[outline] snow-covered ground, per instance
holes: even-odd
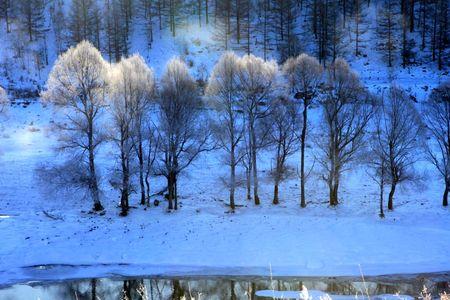
[[[54,162],[59,159],[52,149],[56,137],[51,130],[51,109],[42,107],[40,103],[34,103],[26,108],[15,106],[11,109],[9,119],[4,125],[5,130],[0,139],[1,150],[0,235],[0,285],[29,280],[75,278],[121,274],[125,275],[186,274],[270,275],[270,267],[273,275],[324,276],[351,275],[357,276],[362,272],[367,275],[450,271],[449,247],[450,243],[450,211],[440,206],[441,183],[428,178],[426,187],[400,190],[396,202],[396,211],[387,213],[385,220],[378,217],[378,194],[375,185],[363,171],[358,168],[346,175],[341,192],[342,203],[336,208],[327,207],[326,187],[316,176],[311,178],[308,185],[308,207],[302,210],[298,204],[299,193],[296,178],[291,179],[281,186],[281,204],[276,206],[271,205],[272,185],[266,174],[271,169],[267,153],[262,155],[261,206],[257,207],[245,200],[243,188],[238,191],[238,203],[245,205],[234,214],[227,213],[227,191],[222,185],[220,178],[226,171],[218,158],[220,153],[213,152],[204,154],[182,177],[179,188],[182,206],[179,211],[167,213],[165,201],[160,206],[143,209],[135,197],[130,204],[136,206],[126,218],[119,217],[118,194],[104,182],[103,203],[106,207],[106,214],[102,216],[87,213],[92,204],[71,191],[55,190],[51,183],[46,184],[36,176],[35,170],[44,161]],[[101,166],[104,176],[115,162],[111,150],[105,150],[100,153]],[[155,192],[162,187],[164,181],[157,179],[153,182]],[[32,265],[56,265],[51,268],[36,268]]]

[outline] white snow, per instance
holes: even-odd
[[[25,109],[18,105],[12,108],[6,130],[0,139],[2,149],[1,166],[2,171],[0,212],[5,218],[0,218],[0,285],[26,280],[77,278],[112,274],[135,275],[163,274],[168,275],[270,275],[270,265],[273,275],[319,276],[360,275],[360,266],[364,275],[371,275],[449,271],[448,247],[450,243],[450,211],[440,206],[440,183],[429,179],[427,188],[419,191],[415,188],[399,191],[394,212],[388,212],[385,220],[377,217],[378,199],[376,187],[359,167],[347,175],[341,192],[342,202],[338,208],[328,208],[326,189],[322,181],[313,176],[308,185],[308,208],[299,209],[297,179],[293,178],[282,185],[280,206],[271,206],[272,184],[265,174],[271,167],[268,153],[261,156],[261,193],[262,205],[258,208],[244,198],[244,189],[238,191],[238,203],[245,205],[234,214],[227,213],[227,190],[223,188],[220,179],[226,172],[215,152],[205,154],[180,178],[181,208],[178,212],[166,212],[166,202],[146,210],[137,204],[138,198],[132,199],[131,204],[136,206],[126,218],[119,217],[118,194],[104,182],[103,202],[108,212],[103,216],[89,214],[90,201],[71,191],[53,190],[51,183],[46,187],[36,176],[35,169],[43,161],[55,162],[60,159],[52,150],[56,137],[50,129],[52,117],[49,109],[36,102]],[[100,153],[103,176],[114,163],[109,147]],[[155,192],[165,184],[160,178],[152,182]],[[56,265],[49,269],[29,267],[48,264]],[[47,217],[43,210],[57,219]]]
[[[368,299],[381,300],[411,300],[415,298],[407,295],[393,294],[370,295],[369,299],[361,290],[361,294],[357,295],[338,295],[328,294],[322,291],[316,290],[288,291],[266,290],[261,290],[256,292],[256,296],[268,298],[273,299],[285,299],[308,300],[364,300]]]

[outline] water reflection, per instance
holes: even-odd
[[[284,291],[301,291],[304,286],[311,290],[326,292],[333,298],[343,299],[342,295],[351,296],[347,299],[353,299],[357,294],[360,298],[367,293],[372,296],[376,295],[395,294],[409,295],[418,298],[425,285],[434,296],[449,290],[450,274],[440,274],[431,276],[397,277],[378,277],[370,278],[364,282],[348,278],[316,278],[312,279],[292,278],[274,279],[257,277],[251,278],[156,278],[98,279],[93,279],[34,285],[18,285],[0,290],[0,299],[10,300],[17,299],[62,299],[91,300],[116,299],[125,300],[146,300],[221,299],[233,300],[244,299],[250,300],[257,299],[271,299],[257,296],[257,291],[269,290]]]

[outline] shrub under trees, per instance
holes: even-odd
[[[0,88],[0,114],[2,114],[6,112],[8,108],[9,104],[9,102],[6,91],[1,87]]]

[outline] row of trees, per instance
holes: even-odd
[[[69,4],[61,0],[0,0],[0,19],[4,19],[7,33],[15,30],[23,33],[18,38],[39,42],[38,51],[48,65],[47,32],[53,31],[58,54],[83,40],[89,40],[112,61],[118,61],[129,54],[130,38],[134,28],[141,28],[148,45],[152,47],[156,35],[167,29],[174,37],[181,27],[189,23],[197,23],[201,26],[212,26],[218,45],[226,50],[241,49],[250,54],[257,48],[262,48],[265,60],[273,50],[278,50],[280,62],[307,50],[311,51],[324,65],[348,54],[357,56],[371,54],[366,50],[371,29],[378,36],[377,45],[389,67],[393,66],[397,57],[401,57],[401,65],[405,67],[417,61],[416,53],[422,53],[420,60],[437,62],[439,69],[443,68],[449,56],[450,35],[448,22],[450,11],[447,0],[396,1],[392,0],[371,1],[367,0],[266,0],[262,1],[242,0],[103,0],[72,0]],[[374,21],[371,11],[376,11]]]
[[[203,152],[220,148],[224,154],[224,163],[229,166],[229,176],[224,180],[229,190],[230,209],[235,210],[236,168],[243,165],[246,176],[247,197],[259,205],[258,154],[263,148],[273,149],[275,166],[271,170],[274,186],[273,204],[279,203],[278,191],[280,182],[292,175],[294,169],[286,163],[289,157],[300,152],[300,203],[303,208],[307,203],[305,188],[308,172],[305,172],[305,153],[310,136],[308,112],[313,102],[321,106],[320,138],[312,139],[322,153],[313,155],[321,165],[323,177],[329,188],[329,205],[338,205],[342,175],[364,156],[371,167],[371,175],[380,185],[380,204],[381,213],[385,185],[390,184],[388,208],[393,209],[393,200],[397,185],[408,180],[415,180],[413,168],[423,141],[425,128],[431,138],[425,151],[445,182],[443,205],[447,205],[447,197],[450,186],[450,81],[434,89],[426,104],[422,119],[406,92],[394,86],[382,98],[370,94],[345,61],[339,58],[325,70],[316,59],[304,54],[288,60],[280,67],[274,62],[250,55],[239,57],[231,52],[224,53],[214,67],[208,81],[204,96],[185,63],[178,58],[170,60],[158,85],[152,71],[138,54],[114,64],[107,63],[96,48],[88,42],[82,42],[60,56],[50,73],[43,99],[62,109],[65,117],[57,126],[61,134],[61,149],[73,151],[78,171],[74,172],[72,159],[69,177],[79,186],[87,187],[94,202],[94,210],[101,210],[99,180],[96,168],[96,154],[100,145],[107,140],[113,142],[117,149],[117,166],[109,183],[120,191],[122,215],[126,215],[129,208],[129,197],[132,192],[139,192],[141,204],[149,204],[151,176],[164,176],[167,181],[167,198],[170,209],[178,209],[178,177]]]

